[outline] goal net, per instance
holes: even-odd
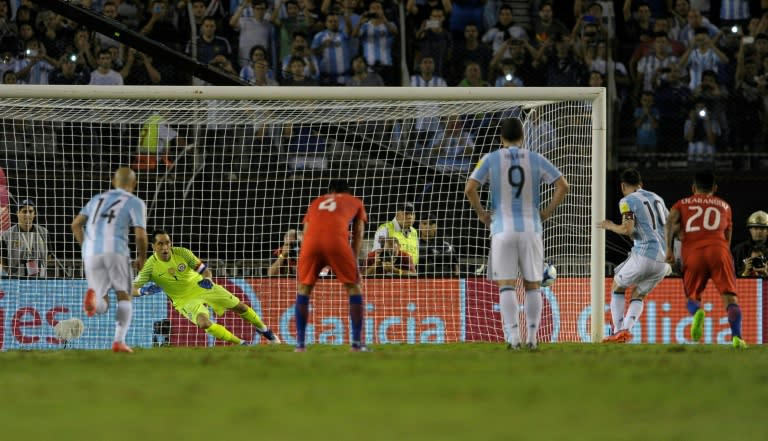
[[[513,88],[359,88],[113,87],[7,86],[0,90],[2,125],[0,157],[0,227],[3,231],[3,277],[0,281],[0,348],[109,348],[114,332],[115,295],[111,294],[109,313],[88,319],[81,309],[86,285],[79,253],[69,224],[90,197],[109,188],[111,175],[119,166],[131,165],[138,173],[137,195],[147,203],[149,230],[168,230],[174,245],[189,248],[212,268],[216,281],[251,306],[288,344],[294,341],[295,266],[303,214],[312,199],[322,194],[331,178],[345,178],[366,205],[369,218],[359,261],[365,298],[365,340],[370,344],[397,343],[501,342],[503,338],[497,291],[484,275],[490,233],[477,219],[462,194],[467,177],[481,156],[500,147],[498,125],[502,118],[515,116],[524,120],[527,148],[543,153],[564,173],[572,188],[564,203],[544,225],[545,258],[557,267],[558,281],[543,291],[544,309],[539,341],[598,342],[603,333],[604,293],[603,237],[593,227],[604,215],[605,146],[603,89]],[[162,293],[135,299],[133,323],[127,337],[129,346],[220,344],[178,314]],[[307,343],[343,344],[350,338],[346,295],[331,271],[323,270],[313,295]],[[376,240],[377,227],[394,220],[403,228],[411,222],[422,243]],[[263,343],[255,329],[230,312],[214,319],[248,342]],[[79,317],[84,323],[81,336],[63,338],[53,330],[58,322]],[[544,186],[544,204],[553,190]]]

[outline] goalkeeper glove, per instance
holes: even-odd
[[[142,296],[155,294],[161,292],[162,292],[162,288],[159,286],[155,284],[148,284],[139,289],[139,295]]]
[[[203,279],[198,282],[198,286],[205,289],[212,289],[213,285],[213,284],[212,280],[208,279]]]

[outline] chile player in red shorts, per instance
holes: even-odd
[[[714,282],[724,301],[731,330],[733,346],[737,348],[746,348],[746,344],[741,337],[741,311],[737,301],[735,282],[735,271],[730,250],[732,231],[732,212],[728,203],[714,194],[717,189],[714,175],[710,170],[695,174],[692,188],[693,195],[679,200],[671,208],[666,226],[667,262],[674,263],[673,240],[675,232],[679,234],[682,245],[681,253],[684,289],[687,299],[687,308],[694,318],[691,328],[691,340],[698,342],[701,338],[705,312],[701,307],[701,295],[710,279]]]
[[[343,180],[330,180],[328,193],[313,200],[310,205],[304,218],[303,242],[299,253],[297,270],[298,290],[295,307],[296,327],[297,337],[296,352],[305,352],[305,334],[308,317],[309,298],[322,268],[330,266],[339,281],[343,283],[349,295],[350,318],[352,331],[351,351],[365,351],[361,338],[363,319],[363,300],[357,258],[361,249],[364,226],[367,221],[367,214],[362,200],[350,194],[349,184]],[[349,224],[353,224],[351,247],[349,240]]]

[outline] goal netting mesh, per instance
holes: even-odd
[[[457,90],[454,97],[444,90],[431,97],[426,89],[398,89],[402,96],[374,94],[360,89],[325,89],[318,99],[315,89],[306,89],[305,98],[274,99],[277,90],[248,88],[224,97],[213,88],[169,88],[133,93],[133,88],[11,89],[1,93],[0,205],[4,278],[0,281],[0,348],[109,348],[114,332],[114,295],[107,314],[87,319],[81,308],[86,287],[80,255],[70,229],[71,221],[91,196],[108,189],[113,171],[128,164],[138,172],[138,195],[147,203],[149,231],[159,228],[169,231],[174,245],[187,247],[211,266],[217,282],[251,305],[288,344],[294,342],[295,252],[301,243],[286,241],[299,229],[309,201],[323,193],[330,178],[346,178],[366,205],[369,216],[360,263],[366,315],[364,332],[367,343],[428,343],[503,340],[497,290],[484,278],[489,234],[464,199],[463,190],[468,174],[483,154],[499,148],[498,122],[513,115],[525,121],[526,147],[541,152],[563,171],[572,188],[565,202],[545,225],[545,258],[557,266],[558,279],[553,287],[543,289],[544,309],[539,341],[589,341],[594,270],[594,180],[604,175],[593,166],[594,147],[593,102],[598,91],[565,99],[531,99],[509,87],[482,93]],[[220,345],[175,312],[163,294],[136,298],[128,345]],[[349,337],[348,305],[344,291],[331,272],[324,271],[313,295],[307,343],[345,344]],[[401,275],[370,267],[376,228],[402,214],[406,220],[412,208],[414,226],[423,241],[417,264],[395,256],[392,265]],[[247,341],[260,342],[255,329],[231,312],[214,319]],[[75,317],[84,321],[84,333],[77,338],[55,333],[56,323]],[[33,232],[19,231],[20,209],[33,202],[36,213]],[[37,246],[47,244],[47,257]],[[36,91],[27,98],[21,90]],[[545,189],[545,204],[552,191]]]

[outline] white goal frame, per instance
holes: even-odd
[[[540,88],[536,87],[512,88],[474,88],[468,87],[434,88],[384,87],[296,87],[188,86],[65,86],[7,85],[0,88],[0,98],[53,99],[110,99],[153,100],[164,99],[187,100],[273,100],[277,99],[290,101],[313,100],[424,100],[459,101],[463,100],[512,101],[533,101],[548,103],[568,100],[591,102],[592,139],[591,178],[591,254],[590,258],[591,338],[593,343],[602,341],[604,331],[605,295],[605,233],[595,226],[605,218],[606,189],[607,121],[606,92],[605,88]],[[45,103],[41,102],[41,112],[46,110]]]

